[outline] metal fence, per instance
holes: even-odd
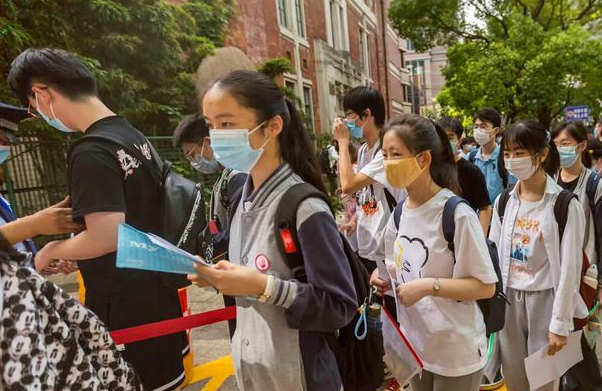
[[[74,141],[71,137],[56,139],[49,139],[32,136],[20,138],[21,144],[11,147],[11,157],[2,167],[4,174],[4,182],[0,188],[4,197],[8,199],[11,204],[16,215],[21,216],[29,215],[56,203],[63,199],[68,194],[67,181],[67,156],[70,144]],[[215,178],[205,176],[201,177],[192,169],[179,150],[173,146],[171,137],[148,137],[163,159],[171,161],[174,165],[174,170],[183,175],[196,181],[202,181],[206,191],[209,191]],[[39,238],[35,241],[40,245],[48,241],[48,238]]]

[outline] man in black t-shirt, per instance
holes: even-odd
[[[443,117],[437,122],[445,131],[449,139],[455,158],[458,169],[458,179],[461,191],[460,196],[465,199],[478,214],[481,225],[486,236],[487,236],[489,228],[492,212],[491,202],[488,193],[485,178],[482,172],[476,165],[461,157],[458,152],[458,148],[462,140],[464,131],[463,127],[458,119],[447,117]]]
[[[77,260],[86,286],[86,305],[100,317],[111,330],[115,330],[182,316],[177,291],[162,284],[161,273],[115,268],[118,225],[125,222],[143,231],[157,233],[160,189],[152,174],[153,163],[148,140],[122,117],[117,116],[99,100],[95,82],[88,69],[73,55],[62,50],[44,49],[28,49],[14,60],[9,76],[9,84],[20,100],[30,106],[30,112],[41,117],[53,127],[63,132],[83,132],[83,137],[74,144],[69,152],[68,181],[74,220],[85,224],[85,230],[68,240],[51,242],[38,252],[35,259],[36,269],[42,271],[54,260]],[[185,333],[178,333],[162,337],[125,345],[123,355],[136,369],[146,390],[173,390],[185,379],[181,353],[187,348]],[[93,137],[101,133],[110,134],[118,138],[127,148]]]

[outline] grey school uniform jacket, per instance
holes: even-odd
[[[284,164],[254,193],[250,176],[243,189],[242,200],[232,222],[229,249],[230,261],[277,277],[274,292],[267,304],[248,298],[237,298],[237,327],[232,343],[232,355],[238,386],[241,391],[340,391],[341,383],[335,358],[325,339],[325,333],[331,333],[349,323],[356,310],[356,297],[351,272],[343,251],[342,243],[334,220],[327,205],[321,200],[313,198],[302,202],[297,213],[297,230],[309,283],[296,281],[279,252],[276,241],[274,223],[276,208],[286,189],[302,180],[294,174],[288,165]]]

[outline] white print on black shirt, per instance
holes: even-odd
[[[143,155],[146,159],[150,161],[152,157],[151,156],[150,148],[148,144],[149,143],[145,143],[140,146],[136,144],[133,145],[143,154]]]
[[[421,239],[417,238],[410,239],[408,236],[402,235],[395,241],[395,262],[397,270],[400,271],[401,279],[404,284],[415,279],[421,278],[422,269],[428,261],[429,252]],[[411,255],[414,259],[410,260],[407,255]]]
[[[126,153],[123,149],[117,150],[117,157],[120,163],[121,167],[124,172],[124,179],[133,174],[135,169],[140,166],[140,162],[135,158]]]

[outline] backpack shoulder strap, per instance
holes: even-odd
[[[475,163],[477,154],[478,153],[478,149],[470,152],[468,156],[468,159],[471,163]]]
[[[393,211],[393,217],[395,225],[396,228],[399,229],[399,226],[402,212],[403,208],[403,203],[404,205],[405,200],[400,201],[395,207]]]
[[[390,212],[393,212],[397,204],[397,201],[393,195],[387,188],[388,187],[383,187],[383,189],[387,202],[389,209]]]
[[[454,241],[455,229],[455,211],[458,205],[462,203],[468,204],[466,200],[458,196],[451,196],[446,202],[443,210],[442,221],[442,229],[444,237],[448,244],[448,248],[453,254],[455,251]]]
[[[230,225],[233,220],[234,216],[242,198],[242,195],[244,186],[239,187],[241,188],[236,189],[231,200],[229,200],[230,202],[227,209],[228,213],[228,225],[229,223]]]
[[[566,190],[562,190],[558,196],[555,202],[554,207],[554,214],[556,221],[558,225],[559,235],[560,240],[562,240],[563,234],[566,227],[568,216],[568,207],[573,198],[577,199],[577,195],[570,191]]]
[[[281,253],[284,257],[288,267],[293,271],[294,277],[300,281],[306,281],[305,269],[299,241],[297,233],[297,211],[302,202],[310,198],[317,198],[325,201],[330,206],[329,198],[326,195],[310,184],[304,182],[292,186],[286,190],[280,201],[276,210],[275,219],[275,232],[279,249]]]
[[[595,208],[596,200],[596,195],[598,187],[600,181],[600,177],[595,171],[591,171],[586,184],[586,194],[588,198],[589,205],[591,213],[593,213]]]
[[[498,154],[497,163],[497,168],[498,174],[502,181],[503,187],[504,188],[508,187],[509,180],[508,176],[508,172],[505,167],[503,158],[503,154],[500,150],[500,153]]]
[[[497,211],[501,222],[503,222],[504,217],[507,204],[509,200],[511,192],[514,189],[510,188],[506,188],[501,194],[499,198]]]

